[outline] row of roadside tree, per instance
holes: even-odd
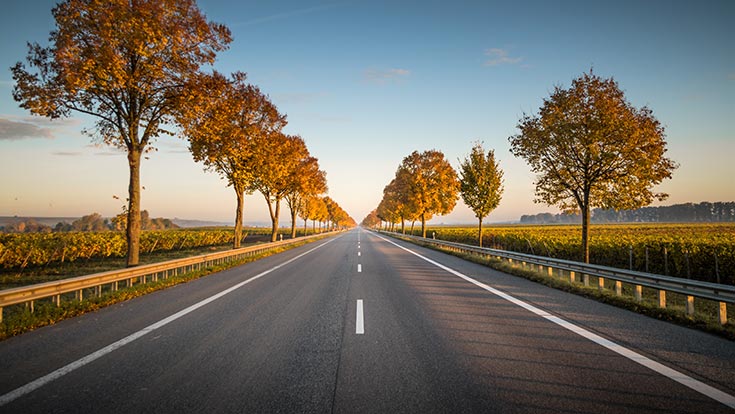
[[[589,264],[589,226],[592,209],[632,210],[668,198],[667,194],[654,192],[653,187],[669,177],[678,165],[667,157],[664,128],[648,107],[637,108],[629,103],[615,80],[601,78],[591,71],[573,80],[570,88],[556,87],[540,108],[538,115],[524,115],[517,124],[519,133],[508,138],[511,153],[526,160],[535,176],[535,201],[560,207],[564,212],[580,214],[582,223],[581,259]],[[502,173],[495,160],[493,150],[486,152],[479,143],[461,164],[459,177],[440,151],[415,152],[403,159],[394,179],[385,188],[382,200],[376,209],[363,221],[363,225],[373,226],[383,221],[390,223],[421,220],[422,234],[426,238],[425,221],[435,214],[448,214],[454,207],[459,193],[479,220],[479,239],[482,243],[482,220],[499,204],[503,189]]]
[[[330,222],[331,227],[349,225],[351,220],[335,201],[322,196],[327,190],[325,173],[319,169],[317,158],[310,155],[302,137],[282,133],[287,119],[258,87],[247,83],[245,72],[234,72],[229,77],[215,71],[205,72],[203,68],[214,64],[218,53],[228,48],[232,40],[230,30],[224,25],[208,21],[194,0],[159,0],[88,2],[65,0],[52,9],[56,27],[50,34],[48,47],[30,43],[25,63],[19,62],[11,68],[15,84],[13,95],[20,105],[34,114],[52,118],[66,117],[74,113],[86,114],[96,120],[95,126],[84,131],[93,138],[126,151],[130,171],[126,231],[128,267],[139,264],[141,222],[140,197],[140,166],[143,155],[153,150],[152,141],[175,130],[188,140],[194,159],[203,163],[206,169],[217,172],[236,192],[235,248],[241,239],[244,194],[260,191],[267,202],[273,224],[272,240],[276,239],[281,202],[285,199],[291,209],[292,236],[295,232],[296,217]]]

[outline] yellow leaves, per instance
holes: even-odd
[[[589,72],[574,80],[570,89],[556,88],[549,99],[545,99],[538,116],[522,118],[518,126],[520,133],[509,138],[512,153],[525,159],[539,176],[536,186],[537,200],[566,207],[575,203],[581,208],[598,205],[615,208],[632,208],[647,204],[658,195],[652,193],[652,187],[670,176],[676,164],[664,157],[666,144],[663,129],[648,108],[636,109],[629,104],[614,79],[603,79]],[[582,196],[592,196],[586,206]],[[569,199],[576,194],[577,200]]]

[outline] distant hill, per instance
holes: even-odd
[[[217,227],[230,226],[233,224],[229,223],[211,221],[199,220],[183,219],[175,218],[171,221],[180,227],[184,228],[205,227]]]
[[[0,228],[23,220],[32,219],[38,223],[51,227],[54,227],[57,223],[64,222],[71,223],[81,218],[82,217],[37,217],[5,216],[0,216]]]

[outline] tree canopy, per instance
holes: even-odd
[[[666,198],[666,194],[653,192],[653,186],[670,177],[677,165],[664,155],[666,151],[664,128],[647,107],[635,108],[625,98],[616,81],[601,78],[590,71],[573,81],[569,89],[556,87],[549,98],[545,99],[537,115],[524,115],[518,124],[519,134],[510,137],[511,151],[514,155],[525,159],[536,174],[536,201],[558,206],[567,211],[580,211],[582,215],[582,246],[584,262],[589,262],[588,238],[589,234],[590,208],[632,209]]]
[[[260,162],[255,156],[254,145],[272,134],[279,132],[286,125],[286,119],[260,90],[259,87],[246,83],[246,74],[241,72],[233,73],[230,80],[216,71],[211,74],[202,74],[191,82],[186,104],[181,106],[178,118],[183,134],[189,139],[189,147],[195,161],[202,162],[207,170],[215,171],[233,187],[237,200],[235,226],[234,248],[240,247],[242,236],[242,227],[244,196],[254,179],[254,165]]]
[[[435,150],[430,150],[420,153],[416,151],[404,158],[396,173],[396,181],[400,182],[399,188],[405,195],[405,204],[410,205],[413,212],[414,210],[422,225],[422,237],[426,237],[426,222],[435,214],[441,215],[450,213],[455,206],[458,198],[459,184],[456,172],[445,158],[442,152]]]
[[[495,158],[494,151],[490,149],[486,155],[482,143],[478,143],[473,146],[471,153],[460,163],[460,193],[464,202],[475,214],[479,221],[478,230],[478,243],[482,248],[482,221],[499,205],[503,191],[503,172]]]

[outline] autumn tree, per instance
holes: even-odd
[[[478,219],[478,234],[479,246],[482,247],[483,239],[483,231],[482,224],[484,219],[499,205],[503,191],[503,172],[495,158],[494,151],[490,150],[486,153],[481,143],[476,143],[473,147],[471,153],[460,163],[460,193],[464,202],[475,214]]]
[[[230,80],[216,71],[211,74],[202,74],[190,83],[189,94],[184,105],[179,110],[178,120],[184,135],[189,141],[189,148],[195,161],[203,163],[206,170],[217,172],[233,189],[236,195],[236,205],[233,249],[241,246],[243,219],[244,197],[254,179],[254,166],[262,161],[255,156],[259,153],[253,149],[257,142],[261,142],[269,136],[280,131],[286,125],[286,119],[257,87],[246,82],[246,74],[241,72],[233,73]]]
[[[385,197],[385,194],[383,198],[376,209],[376,213],[380,220],[385,221],[387,225],[388,231],[394,231],[395,223],[399,221],[400,217],[398,213],[398,206],[396,198],[390,197]]]
[[[396,174],[396,180],[402,182],[401,191],[405,192],[407,204],[411,205],[420,219],[422,227],[422,237],[426,237],[426,222],[435,214],[441,215],[450,213],[455,206],[458,198],[459,184],[456,172],[445,158],[442,152],[435,150],[430,150],[420,153],[416,151],[404,158]]]
[[[653,192],[653,186],[670,177],[677,164],[664,156],[666,149],[664,129],[648,107],[635,108],[625,98],[616,81],[600,78],[591,71],[572,81],[570,89],[556,87],[549,98],[544,100],[538,115],[524,115],[518,125],[520,133],[509,138],[512,153],[526,160],[534,173],[538,174],[535,184],[536,201],[558,206],[566,211],[580,211],[582,218],[582,241],[583,261],[589,262],[589,238],[590,208],[632,209],[649,204],[654,200],[664,200],[668,195]]]
[[[328,195],[322,198],[326,211],[326,216],[325,218],[327,230],[331,230],[335,223],[334,219],[336,218],[337,208],[337,203],[332,199]]]
[[[85,132],[94,138],[127,151],[129,170],[129,202],[126,235],[128,247],[127,264],[134,267],[139,261],[140,215],[140,164],[142,154],[151,149],[151,139],[168,132],[163,127],[171,121],[187,80],[197,73],[202,65],[213,63],[218,52],[224,49],[231,40],[229,29],[222,25],[208,22],[193,0],[114,0],[99,2],[80,0],[65,0],[51,9],[57,27],[50,34],[50,47],[30,43],[26,63],[19,62],[11,68],[15,82],[13,98],[34,114],[51,118],[68,117],[73,111],[97,118],[95,126]]]
[[[308,205],[308,218],[312,220],[313,229],[316,233],[316,222],[318,221],[320,224],[319,231],[321,232],[322,227],[322,223],[328,218],[328,211],[325,203],[323,197],[310,197]]]
[[[361,225],[365,227],[372,228],[373,228],[380,225],[380,219],[377,214],[377,210],[373,210],[362,220]]]
[[[315,211],[317,207],[317,202],[320,198],[314,195],[308,195],[303,197],[297,212],[299,218],[304,219],[304,233],[306,236],[308,229],[308,220],[312,219],[316,215]],[[316,220],[313,219],[314,234],[316,231]]]
[[[284,196],[291,213],[291,237],[296,238],[296,219],[300,210],[304,209],[307,199],[325,193],[327,190],[326,173],[319,169],[318,160],[310,155],[303,141],[299,141],[302,145],[294,148],[294,152],[295,162],[289,163],[291,167],[288,180],[288,190]]]
[[[306,152],[303,140],[297,136],[290,136],[279,132],[260,137],[254,141],[253,153],[258,162],[252,165],[252,180],[248,188],[250,191],[257,190],[262,194],[267,203],[272,223],[271,241],[276,241],[277,237],[281,202],[292,189],[292,175],[301,159]]]

